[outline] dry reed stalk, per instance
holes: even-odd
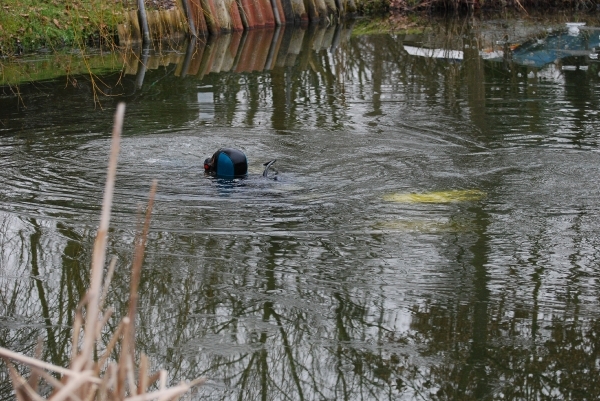
[[[38,368],[32,367],[31,366],[32,372],[37,372],[40,377],[41,377],[49,384],[54,388],[62,388],[63,384],[58,380],[54,377],[44,370]]]
[[[108,359],[113,350],[121,336],[123,329],[123,327],[126,323],[122,321],[117,327],[103,354],[99,359],[97,365],[98,374]]]
[[[124,401],[169,400],[176,399],[193,387],[205,383],[205,378],[199,378],[189,383],[182,383],[170,388],[166,388],[167,374],[164,370],[148,375],[149,359],[142,354],[136,383],[134,360],[135,338],[135,320],[138,298],[138,291],[145,248],[150,225],[150,219],[157,187],[156,180],[152,184],[142,233],[136,235],[134,259],[132,266],[128,315],[122,319],[108,344],[97,360],[93,360],[95,349],[100,342],[102,329],[113,314],[112,309],[102,313],[103,306],[116,263],[116,259],[112,260],[102,287],[104,265],[106,260],[106,246],[118,156],[125,105],[119,103],[115,116],[108,171],[99,227],[93,249],[90,285],[86,294],[76,309],[73,327],[72,344],[73,352],[69,369],[41,361],[41,343],[36,349],[36,359],[0,347],[0,358],[4,360],[8,368],[18,401],[39,401],[45,399],[38,394],[38,380],[42,379],[54,390],[49,399],[53,401],[90,401],[111,400]],[[27,366],[32,370],[28,382],[19,374],[11,361],[15,361]],[[120,339],[121,351],[119,362],[110,364],[104,369],[105,365]],[[159,389],[148,393],[148,387],[152,385],[159,380]],[[62,375],[62,380],[56,380],[48,371]],[[80,347],[81,335],[83,339]]]
[[[33,370],[33,368],[28,380],[28,384],[32,389],[36,394],[38,390],[39,379],[40,377],[39,370]],[[36,345],[35,354],[35,359],[41,359],[43,350],[43,341],[40,336]]]
[[[96,326],[98,318],[100,302],[100,290],[102,283],[103,270],[106,256],[106,247],[115,182],[116,171],[120,146],[120,139],[124,117],[125,105],[121,102],[117,107],[115,115],[112,137],[111,150],[103,200],[100,223],[93,249],[90,285],[86,294],[85,299],[87,306],[86,322],[85,331],[90,334],[85,337],[81,353],[73,362],[72,368],[77,371],[82,369],[91,359],[96,338],[91,334],[96,332]],[[77,348],[77,343],[72,345]]]
[[[113,257],[110,263],[109,268],[104,281],[104,286],[100,300],[100,309],[103,309],[104,302],[106,298],[110,284],[111,283],[114,272],[116,266],[117,258]]]
[[[5,360],[9,370],[9,374],[13,383],[16,395],[18,401],[24,401],[30,399],[37,401],[42,398],[35,393],[24,379],[19,375],[14,366],[9,360]]]
[[[528,15],[528,13],[524,6],[522,4],[519,0],[515,0],[516,3],[523,12],[527,15]]]
[[[0,356],[7,360],[7,359],[16,361],[26,365],[32,367],[49,370],[63,375],[66,377],[77,377],[81,376],[81,372],[70,369],[65,368],[58,366],[30,357],[14,352],[4,348],[0,347]],[[100,379],[94,378],[89,381],[94,382],[100,383]]]
[[[82,307],[81,303],[76,307],[75,317],[73,325],[72,342],[72,352],[70,365],[72,366],[77,354],[78,347],[81,328],[83,325],[83,320]]]
[[[139,375],[140,381],[139,379],[138,395],[143,395],[146,391],[148,384],[148,378],[147,374],[149,365],[148,359],[146,355],[142,353],[140,358]]]
[[[125,380],[127,377],[130,387],[134,386],[134,382],[129,366],[134,358],[135,338],[135,323],[138,298],[139,298],[138,291],[145,248],[149,230],[154,198],[156,193],[157,181],[153,180],[145,220],[142,233],[135,238],[135,250],[132,268],[130,286],[130,295],[128,309],[128,315],[129,323],[125,328],[123,336],[122,346],[119,367],[119,387],[118,391],[122,396],[125,392]],[[131,393],[138,393],[137,389],[130,388]]]

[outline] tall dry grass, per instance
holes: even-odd
[[[132,264],[129,303],[127,316],[123,318],[107,344],[101,342],[102,329],[112,316],[113,309],[104,310],[104,304],[116,263],[116,258],[110,262],[106,275],[103,274],[106,260],[106,249],[111,210],[125,106],[122,102],[117,108],[112,135],[111,149],[100,222],[93,249],[89,288],[77,308],[72,329],[71,356],[70,366],[66,368],[45,362],[41,358],[43,344],[39,341],[35,357],[26,356],[0,347],[0,356],[8,367],[17,400],[22,401],[37,401],[45,399],[40,393],[41,388],[51,388],[47,396],[51,401],[125,400],[129,401],[162,400],[177,399],[192,387],[204,383],[205,378],[198,378],[191,382],[167,388],[167,372],[163,370],[150,374],[148,356],[141,354],[137,369],[134,356],[135,346],[135,326],[139,284],[143,259],[157,183],[152,182],[143,228],[136,236],[134,258]],[[15,363],[28,367],[30,371],[28,379],[18,373]],[[119,358],[115,360],[110,356],[119,349]],[[153,386],[158,388],[151,391]]]

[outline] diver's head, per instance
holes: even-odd
[[[242,151],[232,148],[222,148],[213,154],[212,158],[207,158],[204,162],[204,168],[205,172],[220,178],[235,178],[246,177],[248,170],[248,164],[246,156]]]

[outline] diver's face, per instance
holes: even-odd
[[[210,158],[206,158],[204,162],[204,168],[205,172],[209,173],[213,165],[213,160]]]

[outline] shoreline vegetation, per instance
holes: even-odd
[[[210,17],[200,17],[201,23],[187,23],[185,15],[193,15],[192,20],[199,20],[190,10],[189,5],[195,3],[204,5],[212,1],[222,1],[239,5],[242,12],[244,0],[50,0],[41,4],[35,0],[5,0],[0,6],[0,85],[9,87],[15,95],[15,85],[66,76],[68,85],[71,76],[88,74],[92,76],[122,68],[122,61],[113,55],[141,46],[142,35],[138,18],[138,4],[144,1],[144,13],[156,19],[157,15],[168,16],[153,27],[159,38],[178,42],[194,28],[199,35],[215,35],[209,23]],[[577,13],[582,17],[593,15],[600,9],[600,0],[317,0],[263,0],[272,3],[293,5],[299,2],[306,4],[300,23],[307,23],[302,18],[309,16],[318,18],[321,25],[331,25],[334,18],[322,18],[310,9],[309,3],[314,5],[317,1],[339,5],[339,21],[353,19],[353,34],[392,32],[418,33],[435,25],[433,18],[449,14],[483,16],[494,12],[501,19],[526,17],[532,20],[558,13]],[[45,59],[42,63],[20,62],[31,58],[22,56],[32,56]],[[164,28],[170,24],[178,28]],[[114,56],[106,57],[107,53]]]
[[[113,44],[112,33],[117,25],[124,21],[125,9],[122,2],[98,0],[54,0],[41,3],[35,0],[8,0],[2,2],[0,10],[0,56],[7,57],[16,56],[31,52],[46,53],[55,52],[64,48],[76,48],[81,49]]]
[[[0,6],[0,56],[5,59],[30,53],[55,53],[62,49],[75,49],[81,53],[90,48],[113,50],[125,44],[119,42],[119,26],[130,22],[137,9],[137,2],[133,0],[53,0],[41,4],[35,0],[4,0]],[[357,12],[348,12],[349,17],[357,16],[375,21],[380,29],[396,30],[418,25],[419,21],[432,15],[448,13],[500,11],[527,15],[531,12],[547,12],[566,11],[588,13],[600,10],[600,0],[404,0],[349,0],[353,2],[351,9]],[[150,12],[159,10],[167,11],[186,8],[180,0],[146,0],[146,9]],[[326,17],[322,22],[328,25],[333,18]],[[307,6],[307,14],[312,14]],[[208,26],[209,33],[214,34]],[[303,0],[308,4],[309,0]]]
[[[119,71],[131,73],[130,68],[140,57],[142,47],[162,56],[164,50],[188,53],[187,46],[193,40],[198,49],[213,39],[218,41],[222,35],[215,36],[206,30],[195,40],[190,36],[185,18],[181,11],[183,2],[236,1],[238,5],[247,0],[146,0],[145,7],[154,34],[158,31],[158,38],[142,46],[142,37],[138,26],[137,32],[130,27],[138,24],[137,7],[137,0],[50,0],[41,6],[34,0],[6,0],[0,6],[0,94],[21,100],[21,85],[64,78],[66,87],[78,87],[78,76],[89,76],[95,104],[99,104],[99,98],[112,92],[111,88],[102,84],[101,75]],[[350,27],[351,35],[358,35],[391,32],[404,35],[418,35],[437,30],[449,23],[448,18],[469,18],[469,24],[481,31],[488,30],[486,21],[502,21],[506,27],[518,22],[533,26],[534,35],[540,35],[567,22],[585,22],[589,25],[598,25],[600,0],[542,1],[535,6],[534,0],[292,0],[260,0],[267,2],[280,2],[285,3],[317,1],[339,4],[352,4],[352,8],[341,6],[348,13],[337,21],[321,20],[319,26],[326,29],[336,26]],[[510,37],[511,44],[517,46],[532,37]],[[157,18],[162,23],[177,25],[177,31],[156,25]],[[292,28],[299,24],[285,24]]]
[[[24,18],[28,24],[36,23],[37,27],[20,25],[17,17],[11,19],[12,30],[8,30],[6,9],[13,15],[20,15],[12,4],[17,4],[15,0],[11,0],[0,6],[4,10],[0,14],[0,89],[0,95],[21,98],[20,85],[48,80],[65,79],[65,85],[77,87],[77,76],[88,75],[94,92],[94,103],[111,88],[101,85],[100,75],[120,71],[131,74],[132,65],[144,61],[140,58],[142,42],[119,42],[118,27],[129,18],[135,17],[136,11],[119,0],[111,7],[98,0],[76,0],[67,4],[67,0],[52,0],[52,7],[36,6],[37,15],[33,18],[31,13]],[[502,25],[508,27],[514,22],[532,26],[530,30],[537,37],[552,27],[564,26],[566,22],[584,22],[591,26],[598,26],[600,17],[600,0],[586,1],[576,0],[564,1],[561,8],[557,7],[558,1],[547,3],[554,7],[531,7],[525,10],[519,7],[515,1],[505,0],[507,7],[497,7],[497,0],[485,0],[485,7],[470,9],[462,0],[439,2],[437,8],[432,7],[433,1],[427,2],[427,7],[419,0],[403,0],[401,11],[391,11],[391,0],[375,0],[385,2],[386,6],[365,8],[373,0],[357,0],[357,13],[332,27],[351,27],[351,35],[359,35],[392,32],[403,35],[417,35],[434,30],[449,23],[448,18],[471,16],[469,24],[480,30],[486,30],[487,21],[505,21]],[[163,41],[156,41],[148,45],[152,54],[169,57],[169,52],[188,54],[187,46],[191,41],[185,36],[179,35]],[[176,0],[152,0],[152,7],[148,7],[150,13],[156,13],[160,10],[174,10]],[[21,53],[8,52],[8,42],[21,45]],[[521,36],[509,38],[512,44],[518,45],[531,38]],[[213,43],[204,36],[195,41],[197,49],[203,49],[202,44]],[[39,33],[32,40],[26,36],[18,36],[14,32]],[[18,5],[27,8],[34,0],[25,0]],[[218,35],[211,38],[218,41],[228,35]],[[320,28],[329,29],[332,25],[320,24]],[[519,0],[522,5],[533,0]],[[416,3],[421,4],[421,8],[414,8]],[[259,28],[248,32],[261,32]],[[300,28],[290,24],[291,29]]]

